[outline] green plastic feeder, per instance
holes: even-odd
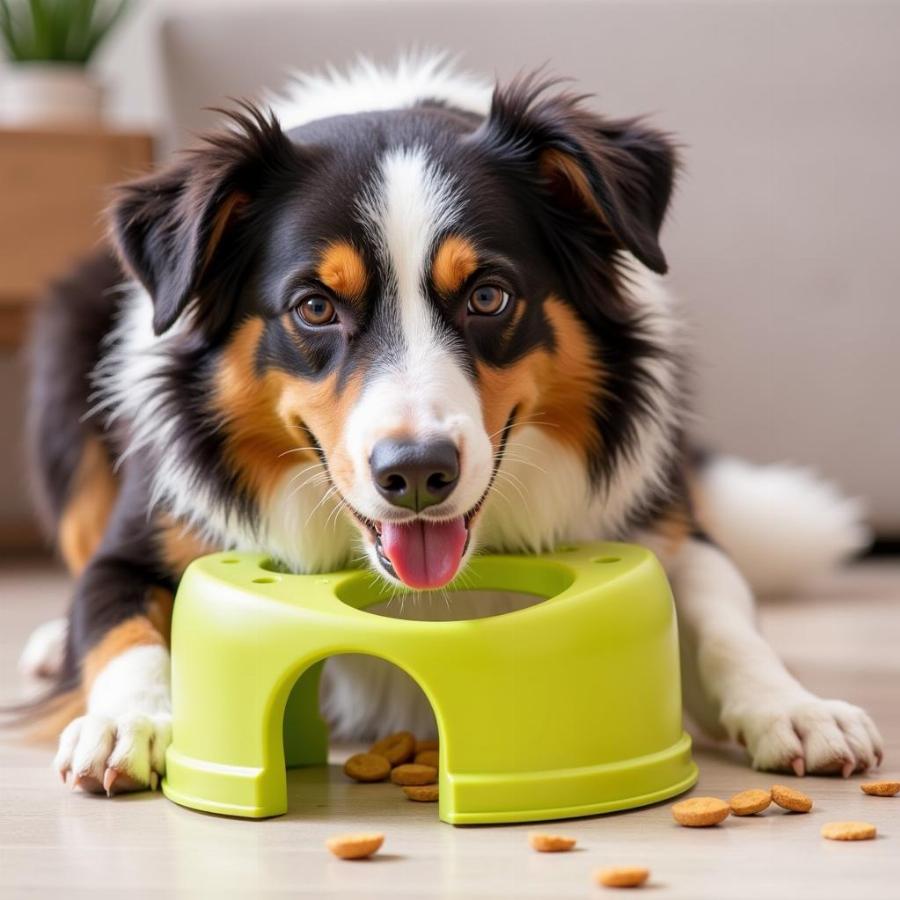
[[[660,564],[647,549],[631,545],[607,543],[564,548],[543,556],[480,556],[473,559],[458,589],[521,592],[547,598],[527,609],[475,620],[433,622],[396,619],[366,612],[366,607],[386,599],[386,588],[374,584],[371,571],[351,570],[325,575],[283,575],[261,555],[221,553],[199,559],[188,568],[179,587],[172,629],[174,739],[167,753],[166,797],[181,805],[208,812],[252,818],[276,816],[287,811],[286,767],[326,764],[329,733],[318,712],[318,685],[324,659],[337,654],[360,653],[383,658],[408,673],[419,684],[433,707],[440,736],[440,819],[453,824],[506,823],[574,817],[632,808],[666,799],[693,786],[698,774],[682,724],[677,628],[670,588]]]

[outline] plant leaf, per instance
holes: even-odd
[[[106,38],[116,25],[130,5],[130,0],[118,0],[106,17],[95,22],[92,34],[87,42],[85,60],[90,59],[102,41]]]

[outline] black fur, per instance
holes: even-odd
[[[111,453],[115,450],[96,417],[89,416],[91,387],[90,375],[100,356],[102,342],[112,327],[119,296],[117,287],[125,277],[111,252],[104,251],[84,261],[66,277],[53,284],[37,311],[29,351],[30,374],[26,429],[33,494],[47,532],[51,535],[68,499],[86,440],[91,434],[106,442]]]

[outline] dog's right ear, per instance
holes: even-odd
[[[110,211],[111,235],[125,268],[147,289],[154,303],[153,329],[157,335],[169,329],[189,305],[193,305],[200,319],[215,320],[224,314],[229,280],[233,288],[236,266],[243,255],[227,252],[241,219],[247,216],[264,183],[279,171],[287,171],[300,162],[300,150],[286,136],[275,118],[248,104],[236,112],[228,113],[232,128],[205,136],[201,145],[166,168],[121,187]]]

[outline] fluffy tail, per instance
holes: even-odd
[[[703,462],[697,474],[695,497],[697,519],[703,528],[731,557],[759,595],[779,595],[794,590],[816,575],[828,570],[867,546],[872,538],[862,519],[862,504],[857,500],[844,497],[835,486],[819,478],[809,470],[786,464],[759,466],[729,456],[712,456]]]

